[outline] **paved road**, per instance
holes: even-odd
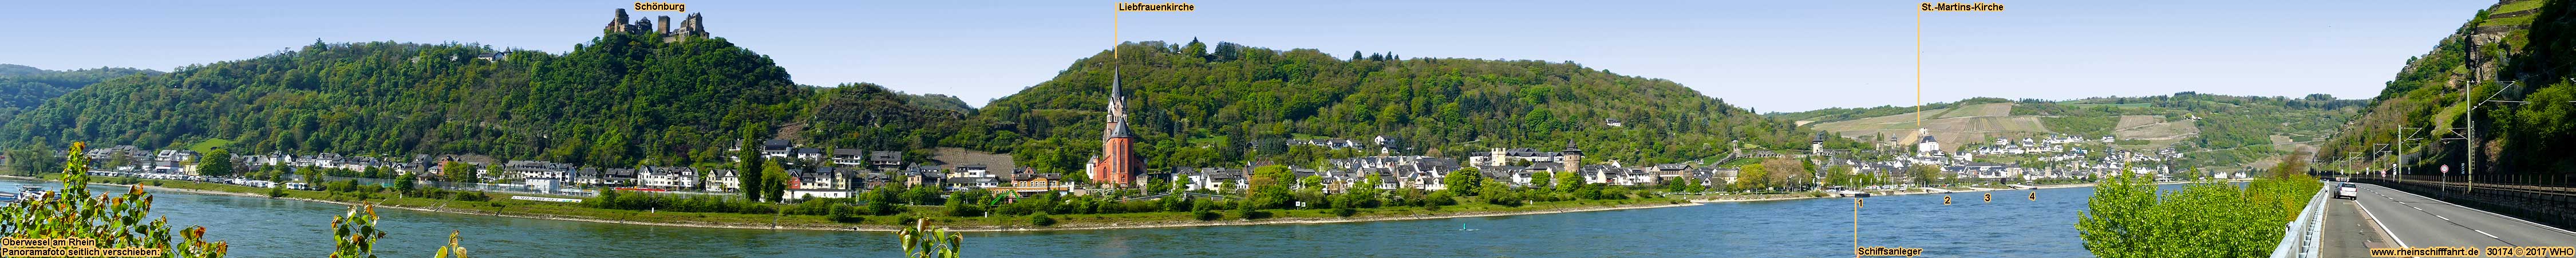
[[[2369,248],[2389,248],[2397,246],[2378,228],[2379,222],[2362,214],[2354,200],[2328,199],[2324,208],[2327,213],[2322,224],[2324,233],[2320,238],[2322,249],[2319,257],[2369,257]]]
[[[2364,215],[2376,219],[2375,223],[2399,245],[2415,247],[2451,246],[2472,248],[2506,246],[2576,246],[2576,232],[2569,231],[2490,213],[2372,184],[2353,183],[2361,188],[2355,202]],[[2330,223],[2343,218],[2331,218]]]

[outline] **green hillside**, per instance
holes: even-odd
[[[0,138],[17,147],[59,146],[68,141],[137,145],[149,148],[185,148],[204,139],[227,139],[236,153],[286,152],[400,156],[411,154],[484,154],[513,159],[539,159],[607,166],[647,163],[680,165],[716,159],[739,139],[787,135],[813,142],[851,143],[850,147],[911,148],[919,141],[846,140],[834,135],[799,137],[800,129],[868,125],[866,133],[902,135],[936,121],[952,121],[962,113],[919,108],[900,95],[869,84],[827,88],[794,85],[770,59],[715,37],[664,43],[658,35],[607,33],[565,54],[501,50],[475,44],[317,43],[289,51],[255,58],[188,66],[170,73],[122,78],[79,89],[15,117],[18,122],[0,126]],[[486,54],[508,54],[487,61]]]
[[[1926,128],[1951,151],[2000,138],[2040,137],[2060,134],[2090,138],[2112,136],[2122,140],[2111,147],[2144,150],[2170,147],[2185,153],[2184,166],[2242,166],[2305,145],[2328,134],[2358,111],[2364,100],[2338,100],[2320,94],[2299,98],[2213,95],[2183,92],[2164,96],[2126,97],[2102,97],[2063,101],[2025,99],[2017,101],[1995,98],[1974,98],[1960,101],[1928,104],[1919,115],[1910,107],[1839,108],[1766,115],[1777,118],[1806,122],[1805,127],[1827,131],[1846,138],[1871,142],[1897,141],[1901,144],[1912,144],[1917,128]]]
[[[161,73],[157,71],[126,68],[98,68],[62,71],[45,70],[26,66],[7,64],[0,64],[0,124],[6,124],[9,118],[21,111],[41,105],[48,100],[101,81],[137,75],[151,75]]]
[[[1597,160],[1621,160],[1629,164],[1683,161],[1723,155],[1731,139],[1754,145],[1803,149],[1809,135],[1782,121],[1769,120],[1671,81],[1618,74],[1565,62],[1439,58],[1400,58],[1390,54],[1354,54],[1346,58],[1309,49],[1278,50],[1221,43],[1210,46],[1196,42],[1182,44],[1147,42],[1120,45],[1117,59],[1107,50],[1074,62],[1054,78],[988,104],[977,117],[1014,126],[1014,133],[1043,139],[1019,146],[1023,164],[1047,164],[1068,168],[1097,151],[1103,111],[1113,72],[1123,74],[1135,130],[1145,139],[1140,151],[1156,165],[1221,165],[1256,158],[1299,164],[1328,156],[1375,155],[1375,150],[1335,153],[1319,150],[1279,147],[1285,139],[1342,138],[1366,141],[1381,135],[1397,138],[1398,154],[1457,155],[1499,147],[1557,149],[1572,141]],[[1607,126],[1607,119],[1621,120],[1623,127]]]
[[[2576,101],[2576,86],[2567,82],[2576,72],[2576,19],[2576,8],[2563,1],[2508,1],[2478,12],[2426,54],[2406,59],[2406,65],[2388,82],[2364,115],[2338,137],[2328,140],[2319,160],[2346,160],[2352,152],[2364,152],[2372,164],[2395,164],[2394,156],[2376,155],[2382,151],[2416,156],[2403,164],[2417,171],[2436,171],[2436,166],[2466,164],[2468,154],[2460,140],[2438,140],[2457,137],[2475,121],[2479,175],[2505,174],[2497,178],[2562,176],[2576,170],[2576,159],[2566,159],[2564,153],[2576,152]],[[2413,142],[2401,150],[2385,145],[2407,136],[2433,140]],[[2485,103],[2470,112],[2463,97],[2471,97]],[[2483,100],[2520,101],[2528,103],[2487,102]],[[2473,90],[2463,96],[2464,85]]]
[[[1558,148],[1571,142],[1598,159],[1639,164],[1693,160],[1725,155],[1732,147],[1800,148],[1811,134],[1665,80],[1622,75],[1562,62],[1422,58],[1402,59],[1389,54],[1344,59],[1310,50],[1276,50],[1219,43],[1216,48],[1148,42],[1121,45],[1127,57],[1112,59],[1107,51],[1076,61],[1058,76],[976,110],[951,96],[895,92],[871,83],[821,87],[795,85],[769,59],[716,37],[664,43],[657,35],[607,33],[565,54],[507,50],[472,44],[320,43],[262,57],[189,66],[170,73],[125,77],[73,91],[15,117],[25,122],[0,126],[0,137],[15,150],[34,150],[73,141],[185,149],[204,142],[225,142],[238,153],[337,153],[357,155],[474,154],[607,166],[696,164],[721,159],[737,140],[779,138],[819,147],[911,151],[918,160],[934,148],[952,147],[1011,154],[1017,164],[1069,172],[1098,150],[1101,114],[1112,66],[1124,72],[1141,151],[1156,167],[1226,165],[1255,160],[1307,165],[1319,159],[1376,154],[1371,150],[1286,147],[1289,139],[1394,137],[1397,154],[1456,156],[1492,148]]]

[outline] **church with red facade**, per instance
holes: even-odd
[[[1131,132],[1127,123],[1127,115],[1124,111],[1124,98],[1121,94],[1117,75],[1113,72],[1112,86],[1108,95],[1106,122],[1103,139],[1103,152],[1089,162],[1088,174],[1094,183],[1114,188],[1135,186],[1136,182],[1134,177],[1144,172],[1143,167],[1144,159],[1136,155],[1132,148],[1138,138]]]

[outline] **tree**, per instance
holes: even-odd
[[[199,158],[205,161],[200,162],[197,169],[200,175],[209,176],[229,176],[235,173],[235,169],[229,150],[222,148],[215,148]]]
[[[1771,185],[1769,174],[1772,170],[1766,168],[1766,164],[1752,164],[1741,167],[1740,166],[1734,188],[1740,190],[1758,190],[1769,189]]]
[[[1202,62],[1207,60],[1205,59],[1209,54],[1207,51],[1207,45],[1196,38],[1192,38],[1192,40],[1185,45],[1182,53],[1192,57],[1200,58]]]
[[[739,190],[751,201],[758,202],[769,200],[764,177],[765,168],[758,144],[748,138],[739,141],[739,150],[737,154],[738,161],[736,167],[739,172],[737,179],[741,187]],[[749,130],[756,127],[747,124],[744,129]]]
[[[760,185],[761,194],[765,200],[776,201],[783,201],[784,190],[788,187],[789,176],[782,166],[775,161],[764,162],[766,163],[761,168],[761,178],[756,184]]]
[[[1442,179],[1442,183],[1447,187],[1442,191],[1457,196],[1473,196],[1479,193],[1477,188],[1479,188],[1483,178],[1480,170],[1474,167],[1462,167],[1461,169],[1450,172]]]
[[[1906,171],[1908,174],[1918,186],[1927,186],[1935,182],[1943,173],[1940,168],[1927,165],[1916,165],[1912,166],[1908,166]]]
[[[405,192],[409,192],[416,189],[418,183],[418,179],[416,174],[406,172],[397,178],[397,188]]]
[[[1554,189],[1553,183],[1554,179],[1553,173],[1539,172],[1541,173],[1532,173],[1531,178],[1531,183],[1530,188],[1535,189]]]
[[[471,183],[479,181],[479,176],[471,166],[460,162],[448,161],[441,165],[442,178],[452,182],[460,182]]]
[[[1556,180],[1555,186],[1558,192],[1567,193],[1571,193],[1576,192],[1582,189],[1591,187],[1580,174],[1570,171],[1564,172],[1556,172],[1554,176]]]
[[[1808,181],[1812,180],[1812,171],[1808,169],[1809,163],[1797,159],[1783,158],[1775,158],[1763,161],[1762,165],[1769,170],[1765,179],[1767,183],[1777,186],[1786,186],[1793,182]]]
[[[1292,170],[1286,166],[1280,165],[1271,165],[1255,168],[1254,174],[1249,183],[1252,189],[1252,193],[1249,197],[1252,203],[1248,205],[1260,208],[1279,208],[1286,207],[1293,198],[1289,185],[1294,175]]]

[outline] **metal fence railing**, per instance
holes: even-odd
[[[2324,214],[2323,207],[2325,200],[2337,187],[2329,183],[2317,193],[2312,195],[2312,199],[2302,210],[2297,219],[2285,226],[2284,235],[2271,257],[2278,258],[2310,258],[2318,256],[2321,247],[2317,243],[2321,235],[2322,224]]]

